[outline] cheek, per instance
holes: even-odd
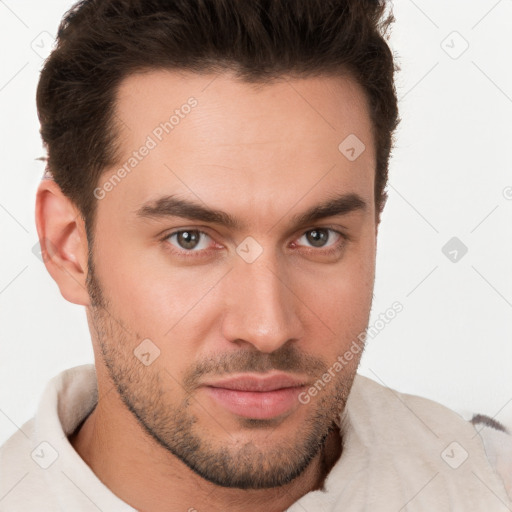
[[[317,285],[310,284],[310,294],[304,288],[304,304],[314,312],[311,323],[316,324],[313,332],[322,332],[331,339],[330,348],[339,351],[346,345],[348,345],[367,327],[370,313],[373,288],[370,277],[364,278],[361,274],[357,280],[353,274],[348,278],[338,277],[333,279],[321,290],[312,291]]]
[[[375,246],[373,240],[368,240],[366,250],[359,254],[354,253],[353,258],[353,264],[338,284],[334,293],[338,292],[339,301],[337,314],[336,316],[340,329],[345,329],[345,332],[349,332],[352,339],[356,338],[360,333],[366,329],[369,319],[373,295],[375,275]]]
[[[199,323],[211,306],[208,296],[215,285],[221,280],[227,269],[220,266],[175,266],[163,248],[154,247],[150,249],[127,247],[121,250],[122,242],[118,240],[102,246],[101,257],[96,264],[98,276],[106,298],[111,300],[109,311],[122,319],[125,324],[140,336],[153,338],[165,344],[173,339],[177,332],[181,333],[183,326]]]
[[[373,295],[375,271],[375,260],[374,243],[370,239],[351,252],[340,264],[313,274],[308,274],[304,272],[296,272],[296,283],[291,287],[300,297],[306,308],[313,312],[306,315],[311,320],[308,329],[312,334],[311,339],[318,339],[318,335],[322,333],[321,337],[327,336],[329,342],[324,344],[320,347],[315,346],[314,351],[324,351],[324,358],[334,360],[348,348],[368,326]]]
[[[352,314],[365,316],[372,298],[375,274],[375,241],[370,238],[366,238],[350,245],[338,263],[331,265],[304,268],[300,268],[289,277],[294,280],[293,289],[301,293],[304,301],[316,311],[335,314],[341,319]]]

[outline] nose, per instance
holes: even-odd
[[[228,287],[225,291],[227,299],[225,304],[226,310],[223,321],[223,334],[226,340],[240,344],[250,344],[260,351],[269,353],[275,351],[288,342],[301,339],[303,335],[303,328],[300,317],[300,300],[294,292],[286,271],[275,258],[265,256],[265,252],[255,261],[249,264],[241,259],[235,262],[235,267],[228,275],[229,281],[223,284]]]

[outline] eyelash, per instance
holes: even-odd
[[[325,227],[318,227],[309,229],[303,232],[299,238],[301,238],[306,234],[317,229],[326,230],[336,234],[340,236],[340,240],[333,245],[326,249],[310,247],[306,249],[308,253],[313,252],[326,256],[330,256],[341,250],[349,239],[349,237],[343,233],[333,228],[327,226]],[[217,249],[189,250],[176,250],[174,245],[170,244],[173,248],[171,253],[186,258],[199,258],[209,254]],[[183,228],[167,234],[160,239],[161,242],[166,242],[173,236],[183,232],[192,231],[197,232],[201,235],[205,235],[211,238],[207,233],[198,229],[183,229]]]

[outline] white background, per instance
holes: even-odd
[[[461,412],[480,411],[512,424],[512,128],[512,0],[447,1],[401,0],[394,3],[396,21],[390,42],[402,69],[396,79],[402,122],[397,133],[397,144],[390,166],[389,198],[380,228],[374,305],[370,325],[395,301],[400,301],[405,309],[369,342],[359,372],[397,390],[429,397]],[[26,1],[0,0],[0,138],[1,144],[0,189],[0,444],[33,414],[46,381],[64,369],[93,360],[84,308],[66,302],[32,248],[38,242],[34,220],[35,192],[45,164],[35,159],[43,155],[35,104],[35,93],[39,71],[62,15],[73,3],[65,0]],[[467,245],[468,253],[454,263],[441,250],[453,236]]]

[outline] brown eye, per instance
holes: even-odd
[[[207,245],[204,240],[205,238],[209,238],[207,234],[201,231],[197,230],[180,230],[182,231],[177,231],[171,234],[167,237],[171,244],[180,249],[191,251],[193,250],[196,251],[207,248]]]

